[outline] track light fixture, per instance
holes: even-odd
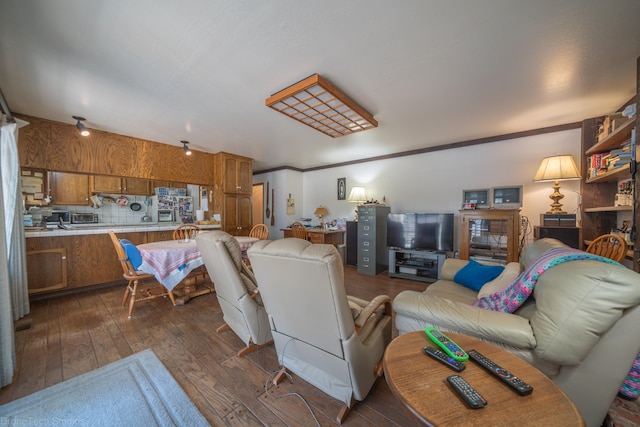
[[[90,133],[82,122],[86,120],[84,117],[74,115],[74,116],[71,117],[76,120],[77,120],[76,126],[82,136],[86,136],[90,135]]]
[[[191,155],[192,153],[188,146],[189,142],[184,140],[182,140],[181,143],[183,144],[183,148],[186,154],[187,155]]]

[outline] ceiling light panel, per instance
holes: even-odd
[[[379,125],[373,116],[328,81],[317,74],[315,74],[267,98],[264,104],[271,108],[306,125],[335,138],[374,128]]]

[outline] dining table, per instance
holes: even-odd
[[[184,294],[176,299],[177,303],[183,304],[191,298],[215,291],[213,284],[203,284],[203,289],[195,290],[196,280],[185,280],[194,270],[205,265],[195,239],[182,239],[161,241],[136,245],[141,254],[142,262],[139,268],[142,272],[153,274],[157,281],[171,291],[184,282],[185,286],[183,286]],[[235,236],[243,253],[259,239],[247,236]]]

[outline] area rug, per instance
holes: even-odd
[[[209,424],[176,381],[150,348],[123,359],[42,390],[7,404],[0,406],[0,424],[7,425],[34,426],[59,425],[105,426],[209,426]]]

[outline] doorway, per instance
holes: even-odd
[[[252,214],[253,222],[252,226],[261,223],[265,223],[264,218],[264,213],[265,209],[264,204],[264,183],[258,183],[252,185]]]

